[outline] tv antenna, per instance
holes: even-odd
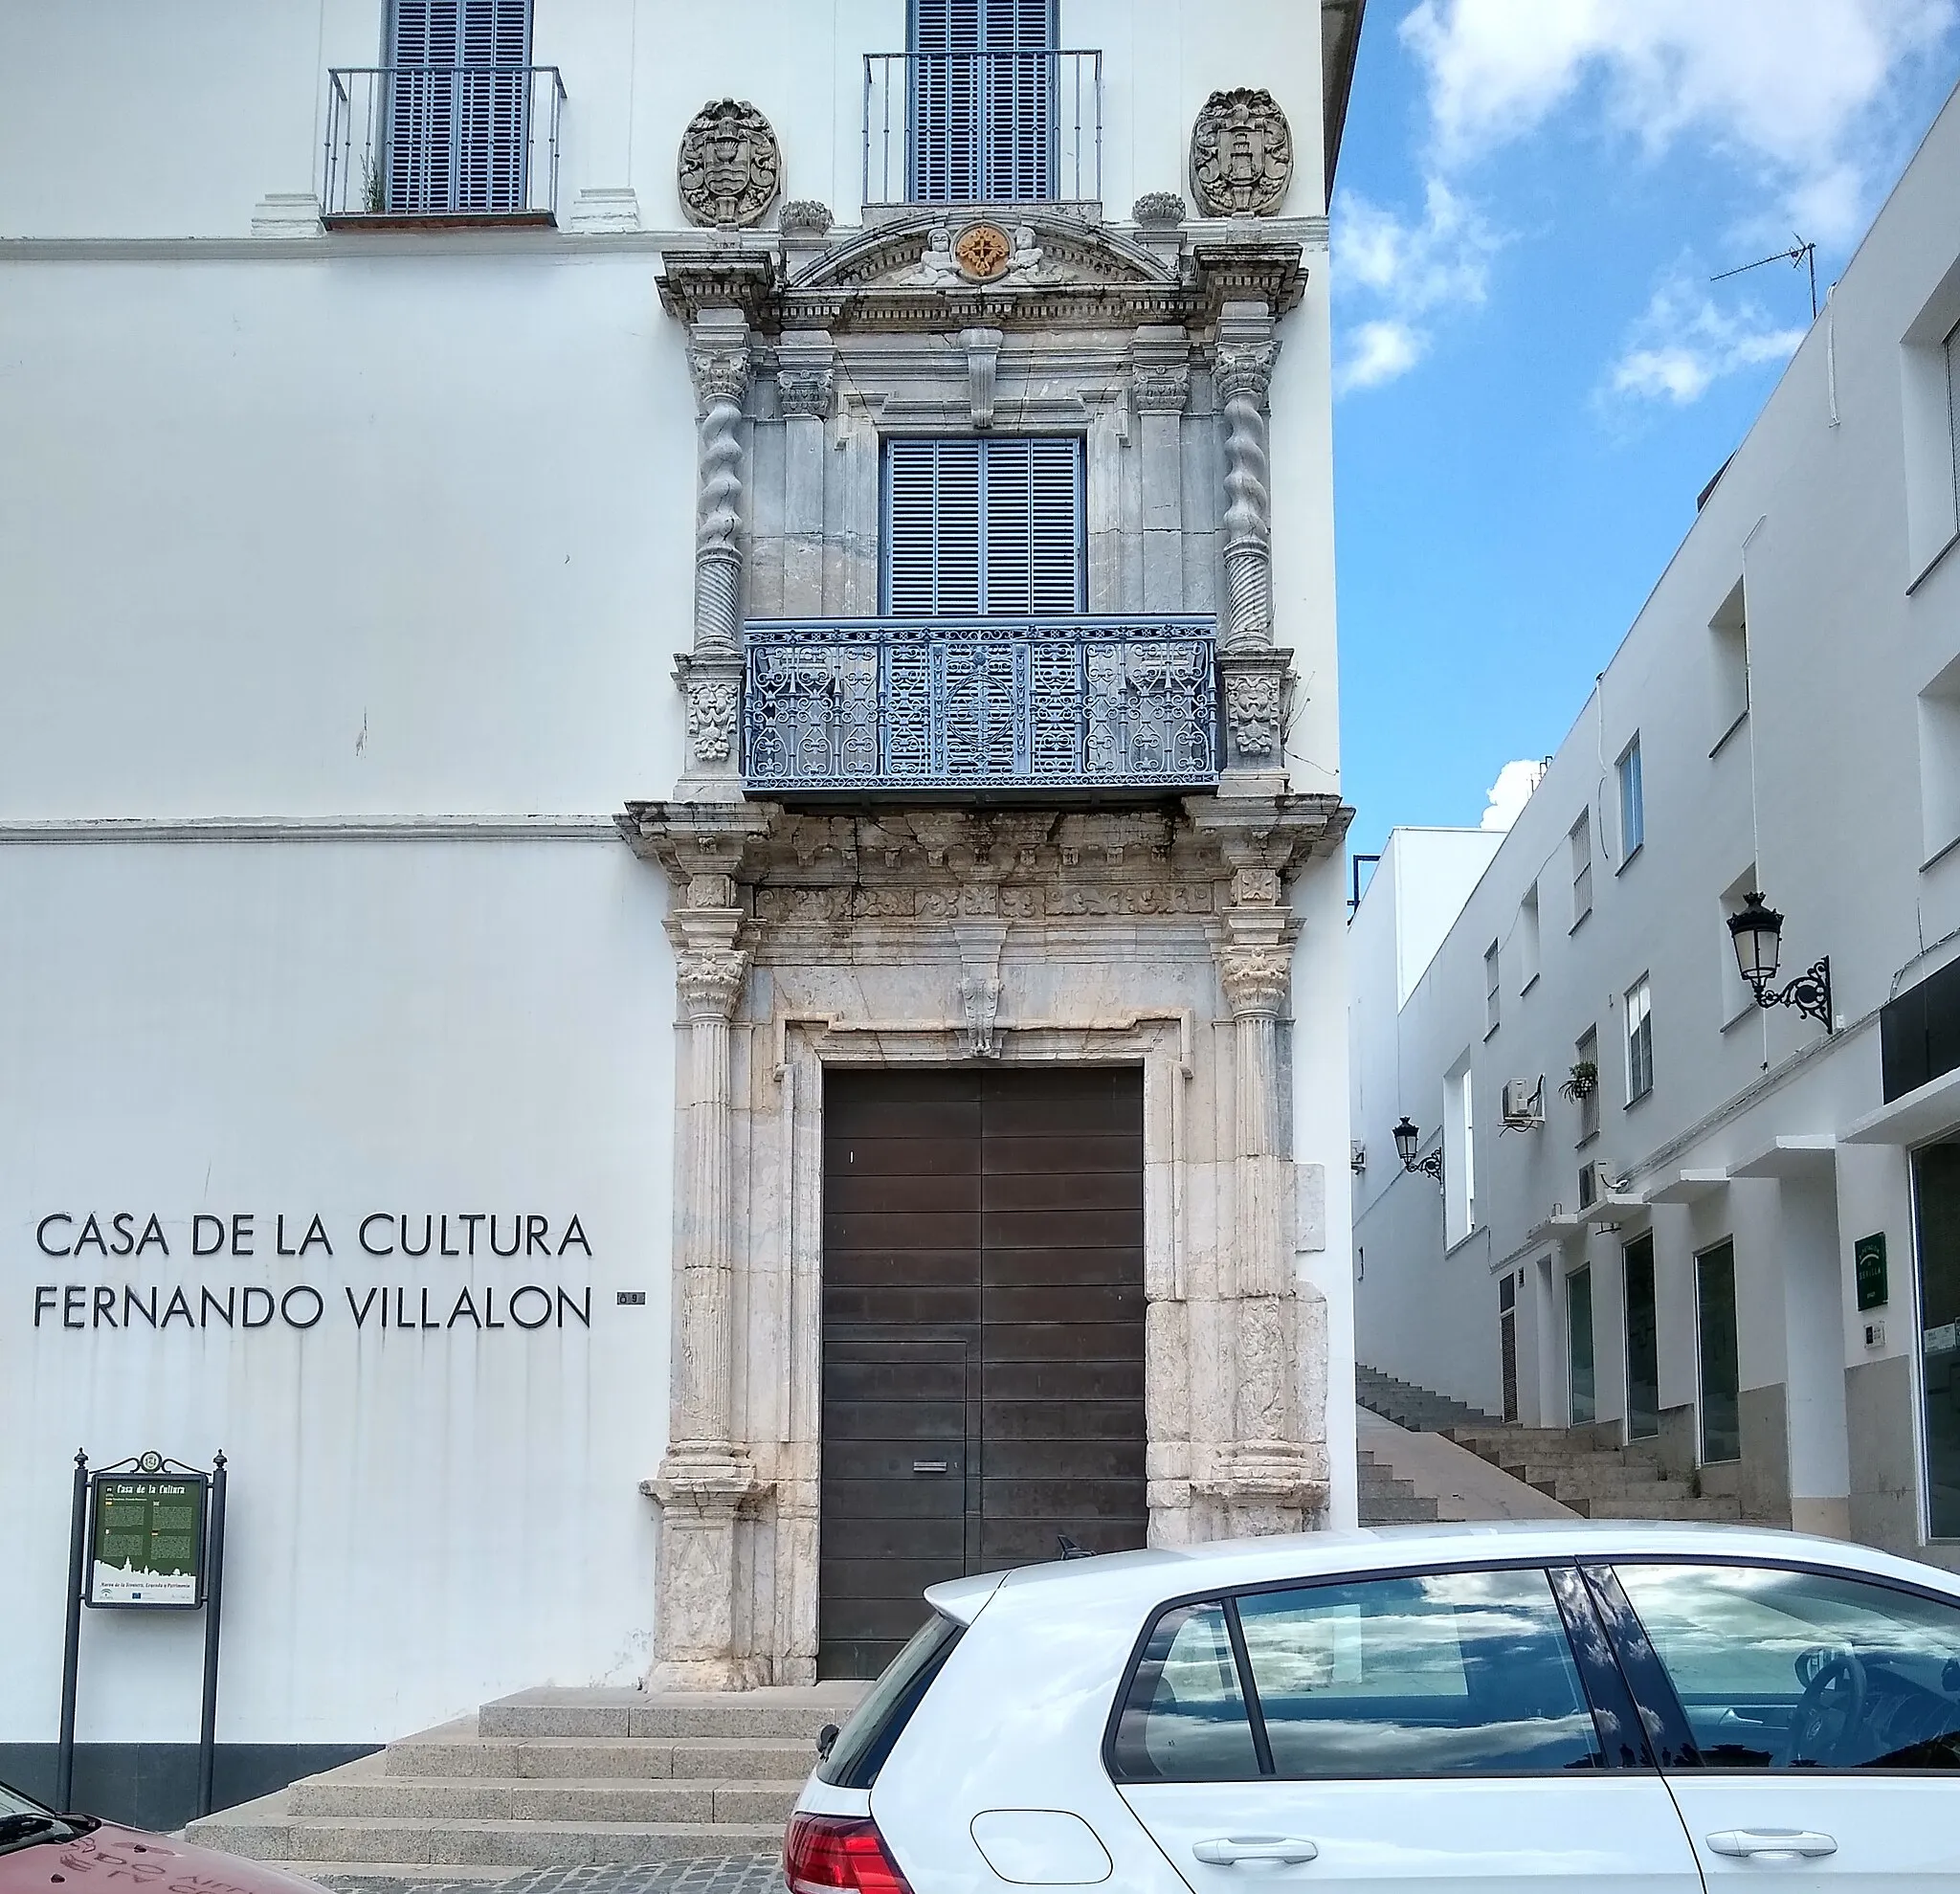
[[[1793,233],[1794,244],[1793,248],[1712,277],[1709,281],[1720,281],[1775,262],[1788,261],[1793,267],[1808,264],[1811,309],[1814,323],[1818,313],[1815,263],[1815,243],[1805,239]]]

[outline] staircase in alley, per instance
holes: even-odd
[[[538,1689],[485,1705],[475,1716],[404,1739],[370,1756],[293,1784],[279,1793],[189,1824],[187,1839],[286,1867],[308,1878],[500,1882],[531,1868],[758,1856],[777,1849],[798,1789],[814,1762],[814,1739],[824,1724],[843,1721],[864,1685],[832,1682],[809,1688],[721,1693],[645,1693],[631,1689]]]
[[[1735,1497],[1702,1495],[1697,1482],[1671,1477],[1650,1443],[1615,1444],[1601,1437],[1617,1430],[1616,1422],[1565,1429],[1526,1427],[1497,1418],[1457,1400],[1357,1364],[1355,1395],[1360,1405],[1408,1430],[1437,1433],[1583,1516],[1609,1519],[1735,1522],[1741,1517]],[[1369,1471],[1363,1458],[1363,1525],[1391,1523],[1369,1518],[1367,1507]]]

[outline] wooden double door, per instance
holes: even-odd
[[[1092,1553],[1143,1547],[1147,1533],[1144,1348],[1142,1072],[1134,1067],[826,1072],[822,1425],[818,1675],[875,1677],[924,1618],[923,1588],[947,1578],[1054,1558],[1063,1535]]]

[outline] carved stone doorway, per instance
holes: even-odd
[[[941,1580],[1054,1558],[1062,1540],[1087,1552],[1133,1549],[1147,1543],[1143,1076],[1140,1066],[1004,1069],[991,1061],[908,1072],[827,1069],[824,1075],[823,1345],[818,1677],[876,1677],[924,1616],[920,1593]]]

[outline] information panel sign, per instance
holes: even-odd
[[[203,1604],[207,1475],[195,1473],[180,1476],[95,1474],[85,1602],[92,1607],[114,1607],[195,1609]]]
[[[1881,1232],[1856,1240],[1854,1250],[1857,1306],[1860,1312],[1886,1305],[1889,1298],[1885,1234]]]

